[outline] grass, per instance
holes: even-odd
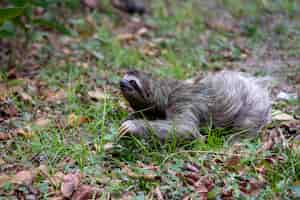
[[[123,98],[116,92],[122,71],[129,68],[146,70],[160,76],[184,79],[200,71],[208,71],[225,66],[228,61],[222,52],[227,52],[231,55],[230,62],[245,61],[241,57],[243,49],[237,45],[236,38],[243,37],[250,54],[254,54],[267,38],[272,37],[278,48],[284,50],[286,55],[294,57],[300,50],[300,39],[296,36],[300,29],[295,24],[293,17],[299,9],[299,5],[293,1],[282,0],[277,3],[269,1],[244,1],[228,0],[223,2],[217,1],[223,11],[231,13],[239,22],[243,30],[243,34],[222,32],[211,29],[206,45],[201,42],[200,36],[208,30],[204,22],[207,11],[196,1],[186,1],[171,5],[173,16],[169,16],[165,4],[161,1],[152,2],[153,14],[146,19],[158,28],[141,41],[125,46],[102,20],[106,19],[114,25],[118,25],[115,16],[107,16],[105,14],[91,13],[98,25],[95,32],[96,37],[84,38],[79,44],[71,42],[67,47],[75,51],[78,57],[75,62],[66,60],[64,64],[57,64],[62,58],[54,56],[48,64],[42,67],[35,79],[44,83],[43,90],[57,91],[62,89],[67,97],[61,101],[47,102],[29,84],[13,83],[33,97],[34,103],[26,102],[15,93],[9,97],[21,115],[11,121],[12,125],[18,127],[30,126],[30,131],[37,133],[31,138],[16,138],[10,141],[0,143],[1,157],[6,163],[0,167],[0,172],[12,174],[15,170],[7,170],[6,166],[13,165],[17,168],[33,168],[45,163],[49,168],[52,175],[59,171],[66,173],[79,170],[85,174],[84,182],[104,188],[103,199],[110,195],[120,199],[127,192],[135,199],[150,199],[154,189],[158,186],[167,199],[181,199],[188,194],[195,199],[199,194],[185,180],[174,174],[179,173],[190,173],[183,167],[188,163],[196,163],[200,168],[199,175],[212,177],[215,188],[209,192],[210,199],[220,198],[223,188],[231,192],[234,199],[251,199],[255,198],[243,194],[240,189],[240,182],[247,180],[259,180],[263,174],[257,171],[260,168],[265,170],[264,178],[266,183],[257,196],[256,199],[292,198],[286,191],[291,187],[298,189],[296,182],[300,180],[300,149],[284,149],[280,148],[257,155],[257,150],[263,143],[258,139],[250,142],[244,141],[241,149],[227,144],[229,136],[228,130],[204,127],[202,131],[207,137],[207,142],[197,140],[183,144],[174,139],[164,143],[154,138],[150,141],[132,137],[118,138],[118,129],[121,123],[128,116],[128,111],[122,107]],[[159,167],[155,172],[161,179],[147,180],[143,176],[134,179],[123,171],[125,164],[137,174],[153,172],[139,167],[139,162],[149,165],[155,165]],[[284,22],[275,27],[274,33],[267,32],[262,19],[269,15],[277,16],[277,12],[285,14],[289,23]],[[49,199],[50,184],[42,177],[35,182],[41,199]],[[157,56],[147,56],[140,50],[144,43],[154,42],[157,37],[164,39],[153,47],[159,52]],[[108,97],[95,101],[88,97],[88,92],[100,87]],[[40,114],[52,121],[45,127],[35,126],[34,121]],[[11,185],[5,185],[0,191],[0,199],[5,199],[4,195],[15,188]],[[85,118],[85,122],[70,123],[70,115],[78,120]],[[6,72],[0,72],[1,80],[9,81]],[[238,156],[231,166],[226,162],[234,156]],[[284,107],[298,105],[300,102],[288,102]],[[112,148],[106,149],[106,144],[113,144]]]

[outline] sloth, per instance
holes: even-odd
[[[203,78],[199,76],[189,80],[160,79],[150,74],[143,72],[134,70],[127,72],[120,82],[120,88],[123,95],[130,105],[137,113],[141,113],[145,117],[123,121],[119,129],[120,135],[131,134],[135,136],[146,138],[153,134],[163,141],[173,135],[179,139],[189,140],[203,137],[199,130],[201,126],[211,124],[215,127],[228,127],[239,132],[248,137],[256,137],[263,126],[270,122],[271,118],[271,101],[267,89],[261,83],[259,79],[240,72],[226,71],[222,71],[212,75],[208,75]]]

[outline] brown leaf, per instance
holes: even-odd
[[[14,131],[15,133],[15,135],[19,135],[25,137],[25,138],[29,138],[33,137],[33,136],[35,133],[31,131],[30,132],[30,128],[29,130],[27,126],[26,128],[22,129],[23,128],[19,128]]]
[[[193,164],[187,163],[185,167],[187,170],[197,173],[199,173],[199,171],[200,167],[194,163]]]
[[[28,102],[34,104],[34,100],[33,99],[30,95],[23,91],[18,91],[18,93],[22,99],[23,100]]]
[[[157,175],[152,173],[142,174],[138,174],[134,172],[129,168],[126,165],[125,167],[124,165],[123,170],[127,175],[128,176],[132,178],[138,179],[141,178],[152,181],[155,180],[156,180],[160,177],[158,176]]]
[[[6,163],[5,160],[4,161],[1,157],[0,160],[0,166],[5,164]]]
[[[0,132],[0,141],[3,140],[8,140],[18,136],[22,136],[26,138],[29,138],[33,136],[34,134],[34,133],[28,130],[23,129],[19,128],[17,129],[11,130],[11,131],[7,133],[3,132]]]
[[[240,157],[236,155],[235,155],[231,157],[224,162],[224,165],[227,166],[234,166],[239,164],[240,162]]]
[[[126,42],[128,43],[137,39],[137,38],[134,34],[130,33],[121,33],[117,35],[117,39],[122,42]]]
[[[290,121],[295,120],[293,116],[282,112],[282,111],[277,110],[277,111],[272,114],[273,115],[272,117],[272,121]]]
[[[290,134],[300,134],[300,120],[294,120],[290,121],[286,121],[281,123],[280,126],[282,128]]]
[[[4,174],[2,175],[0,175],[0,187],[1,187],[8,182],[10,182],[12,178],[13,177]]]
[[[244,180],[240,181],[239,186],[241,191],[245,194],[251,196],[256,196],[256,198],[259,194],[265,183],[260,181],[257,181],[253,179],[249,180]]]
[[[24,170],[19,172],[13,177],[12,182],[15,183],[20,184],[31,185],[37,173],[34,171]]]
[[[88,93],[88,97],[89,95],[92,99],[101,100],[109,98],[109,95],[102,90],[101,89],[97,89],[93,91],[89,91]]]
[[[0,113],[0,122],[9,118],[14,117],[18,115],[18,112],[16,108],[13,104],[9,103],[3,103],[1,102],[0,107],[1,112]],[[1,100],[1,98],[0,96],[0,102]],[[1,87],[0,89],[1,91]]]
[[[54,174],[54,176],[48,178],[51,183],[55,186],[57,187],[63,182],[64,178],[64,174],[62,172],[58,172]]]
[[[47,127],[50,123],[51,122],[50,119],[44,118],[42,117],[37,119],[33,122],[34,124],[34,125],[38,126],[42,128],[43,128]]]
[[[9,134],[11,133],[0,132],[0,141],[8,140],[16,136],[17,135]]]
[[[81,179],[81,177],[79,173],[75,173],[77,174],[68,174],[64,176],[62,185],[61,186],[61,191],[62,195],[66,198],[70,198],[72,195],[77,189],[80,183]]]
[[[144,169],[149,170],[157,171],[159,168],[160,167],[152,164],[148,165],[147,165],[139,161],[138,160],[137,166],[138,166]]]
[[[236,33],[240,32],[238,23],[230,16],[225,15],[222,17],[217,17],[219,16],[207,18],[205,21],[205,23],[209,28],[214,29],[218,31],[231,32]]]
[[[68,116],[68,125],[72,127],[77,127],[81,125],[82,124],[86,123],[90,121],[89,118],[82,116],[77,116],[76,114],[72,113]]]
[[[8,88],[7,84],[0,83],[0,101],[5,101],[9,94]]]
[[[186,174],[183,176],[187,178],[193,183],[194,183],[200,179],[200,174],[199,173],[191,172]]]
[[[98,0],[81,0],[82,3],[86,6],[90,8],[97,8],[98,4]]]
[[[103,148],[106,152],[107,151],[113,149],[114,145],[114,143],[108,142],[110,143],[106,143]]]
[[[46,101],[56,103],[61,101],[65,99],[66,97],[66,93],[65,91],[61,89],[62,90],[60,90],[57,92],[47,91],[48,93],[46,95]]]
[[[94,187],[87,185],[81,185],[75,192],[72,196],[71,200],[83,200],[99,198],[99,197],[103,191],[95,187]]]
[[[157,197],[157,200],[164,200],[163,196],[158,186],[157,188],[156,186],[155,193]]]

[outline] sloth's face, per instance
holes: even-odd
[[[150,96],[149,82],[151,77],[147,74],[142,72],[136,71],[128,71],[120,82],[120,87],[122,92],[124,96],[131,105],[133,107],[137,108],[137,107],[141,108],[145,106],[149,105],[151,97]]]

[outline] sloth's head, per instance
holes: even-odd
[[[151,75],[150,75],[146,73],[134,70],[135,71],[128,71],[120,82],[120,87],[122,92],[124,96],[131,105],[133,107],[138,107],[142,108],[144,106],[148,106],[151,102],[151,94],[150,87]]]

